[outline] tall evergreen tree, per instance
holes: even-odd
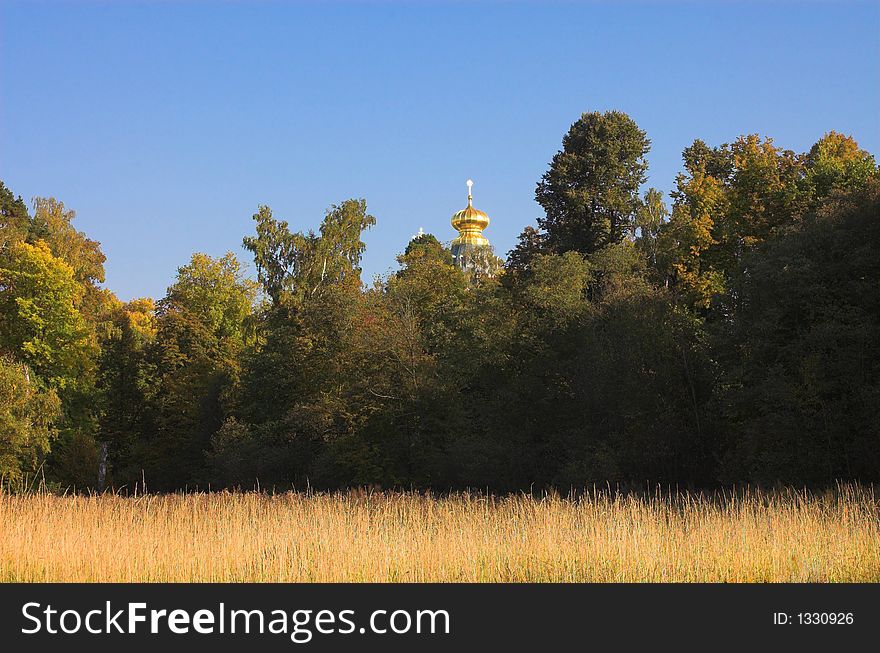
[[[646,134],[628,115],[618,111],[584,113],[563,138],[563,148],[554,156],[549,169],[537,185],[536,199],[546,213],[537,221],[546,234],[547,244],[550,250],[557,253],[573,250],[587,255],[633,234],[640,203],[639,191],[648,166],[645,157],[651,146]]]

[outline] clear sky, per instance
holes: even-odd
[[[107,257],[107,285],[121,297],[160,296],[192,252],[241,252],[241,238],[252,231],[251,214],[264,202],[296,229],[317,227],[328,204],[362,196],[379,222],[366,236],[365,279],[395,267],[395,256],[420,227],[447,241],[455,235],[448,218],[466,203],[465,179],[474,178],[474,204],[493,218],[486,233],[500,255],[509,251],[521,229],[540,215],[533,190],[571,123],[584,111],[618,109],[629,113],[653,140],[648,183],[668,192],[680,167],[680,153],[695,137],[717,145],[749,132],[772,136],[779,145],[803,152],[830,128],[850,134],[876,156],[880,153],[880,5],[876,2],[579,3],[516,3],[120,2],[0,2],[0,178],[22,197],[55,196],[77,211],[77,227],[101,242]]]

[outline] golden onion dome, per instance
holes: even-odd
[[[467,244],[481,246],[488,245],[489,241],[482,235],[482,230],[489,225],[490,219],[486,213],[473,207],[471,189],[474,183],[468,179],[468,203],[466,208],[457,212],[452,216],[451,224],[459,233],[459,237],[453,241],[452,245],[462,245]]]

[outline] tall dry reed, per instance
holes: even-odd
[[[0,493],[0,579],[7,581],[438,581],[594,581],[880,581],[880,510],[872,489],[847,486],[823,495],[787,492],[703,496],[686,494],[639,496],[597,492],[574,499],[460,494],[435,498],[405,493],[268,494],[258,493],[221,493],[130,497],[114,496],[57,496],[45,493],[22,495]]]

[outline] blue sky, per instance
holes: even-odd
[[[772,136],[779,145],[802,152],[830,128],[851,134],[876,157],[880,150],[880,6],[877,2],[579,3],[405,3],[15,2],[0,0],[0,178],[22,197],[55,196],[77,211],[77,227],[101,242],[107,257],[107,285],[121,297],[160,296],[192,252],[239,252],[258,204],[267,203],[296,229],[317,227],[328,204],[362,196],[379,222],[366,236],[365,279],[396,267],[394,258],[420,226],[446,241],[455,236],[448,218],[466,202],[465,179],[473,177],[475,204],[493,218],[486,233],[501,255],[511,248],[520,230],[540,215],[533,190],[571,123],[584,111],[618,109],[628,112],[651,137],[649,184],[668,192],[680,167],[680,151],[697,137],[715,145],[749,132]]]

